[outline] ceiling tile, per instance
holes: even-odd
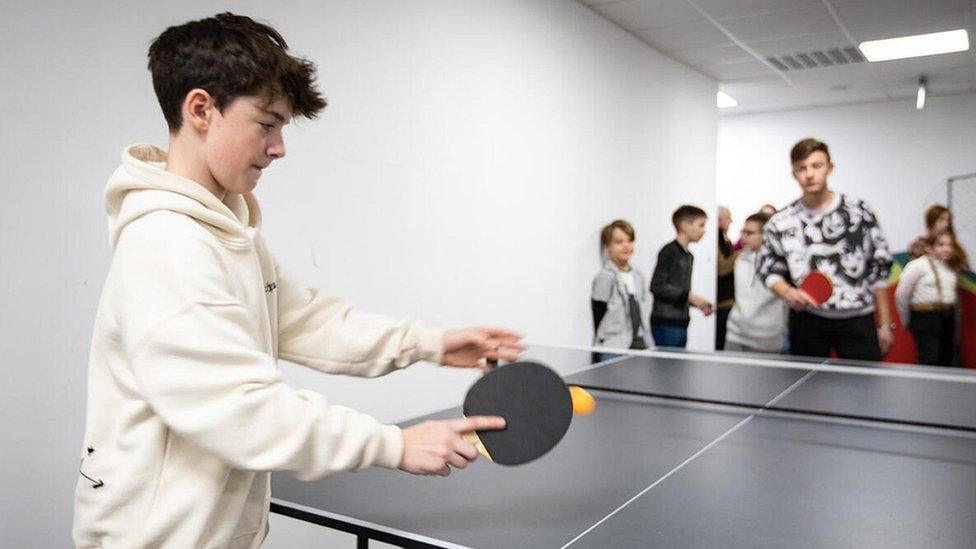
[[[756,59],[752,55],[744,51],[740,47],[729,42],[722,45],[705,48],[696,48],[681,50],[677,50],[669,53],[669,56],[690,65],[696,66],[709,65],[716,65],[740,63]]]
[[[703,18],[697,20],[685,22],[662,28],[638,31],[634,33],[647,43],[662,52],[667,53],[677,50],[689,49],[699,47],[713,47],[729,43],[728,37]]]
[[[749,47],[764,56],[775,56],[835,48],[844,48],[852,45],[845,35],[837,31],[823,34],[780,39],[749,43]]]
[[[907,59],[894,60],[874,63],[870,64],[884,77],[904,77],[913,76],[917,79],[918,75],[972,68],[976,63],[976,56],[971,52],[961,52],[957,53]]]
[[[856,25],[845,23],[851,33],[858,42],[869,40],[873,40],[951,30],[966,27],[965,11],[911,16],[907,15],[897,20]],[[969,28],[973,28],[973,21],[971,16]],[[973,34],[970,30],[971,46],[973,42]]]
[[[831,0],[840,20],[850,28],[878,27],[894,24],[900,24],[928,17],[951,13],[961,14],[967,7],[967,0]]]
[[[821,5],[798,9],[770,12],[748,16],[736,17],[723,19],[718,21],[739,40],[747,43],[787,38],[801,36],[818,35],[838,31],[837,25],[824,6]]]
[[[723,116],[739,113],[802,108],[891,99],[913,101],[919,74],[929,77],[931,94],[976,93],[976,0],[579,0],[637,36],[652,47],[697,70],[718,79],[720,88],[737,99],[739,107],[720,111]],[[834,6],[839,17],[857,42],[866,40],[968,27],[974,47],[969,52],[879,63],[861,63],[785,72],[792,86],[760,61],[754,58],[697,13],[692,4],[697,5],[761,57],[803,53],[852,45],[825,7],[826,1]]]
[[[682,0],[629,0],[626,1],[594,6],[596,10],[627,30],[634,31],[644,29],[665,27],[673,24],[702,18],[699,12]]]
[[[745,15],[766,12],[822,5],[821,0],[691,0],[712,17],[717,18]]]
[[[747,62],[721,65],[710,65],[702,66],[701,70],[706,73],[721,81],[733,80],[747,78],[763,77],[776,73],[773,69],[755,59]]]

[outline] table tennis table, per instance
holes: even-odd
[[[568,383],[586,387],[598,401],[594,414],[575,417],[564,440],[549,454],[521,467],[504,467],[482,458],[447,478],[414,476],[380,468],[336,475],[316,482],[301,482],[287,473],[273,474],[271,511],[357,535],[359,548],[373,539],[405,547],[473,547],[484,548],[773,547],[796,548],[849,547],[976,547],[976,371],[745,354],[648,351],[634,352],[592,364],[590,349],[534,346],[523,357],[556,367]],[[402,423],[460,417],[460,406]]]

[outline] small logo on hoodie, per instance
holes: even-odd
[[[266,293],[270,293],[276,290],[277,286],[276,282],[275,281],[271,281],[265,285],[265,291]]]

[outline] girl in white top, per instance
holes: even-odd
[[[901,319],[912,332],[918,349],[918,360],[919,364],[951,366],[955,342],[955,307],[957,300],[957,287],[959,267],[953,252],[955,243],[951,232],[944,231],[927,240],[926,254],[909,262],[902,273],[896,292],[896,301]]]

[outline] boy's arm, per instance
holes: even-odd
[[[791,277],[785,252],[782,243],[782,234],[773,228],[772,223],[766,222],[763,231],[763,244],[760,249],[757,264],[757,274],[766,286],[777,296],[783,300],[793,309],[799,311],[805,310],[809,307],[814,307],[818,305],[804,293],[800,291],[790,283]]]
[[[917,268],[919,264],[914,261],[908,263],[899,278],[896,290],[896,304],[898,313],[903,326],[907,327],[910,317],[911,298],[915,288],[922,274],[922,270]]]
[[[357,311],[340,298],[323,294],[302,284],[277,267],[278,315],[278,351],[281,358],[326,372],[371,377],[382,375],[420,360],[440,363],[444,353],[444,332],[423,327],[415,323]]]
[[[317,478],[337,471],[361,469],[373,465],[397,468],[403,455],[403,437],[398,427],[382,425],[371,417],[345,407],[328,405],[321,395],[308,391],[297,391],[284,383],[266,342],[265,329],[255,315],[233,292],[234,285],[221,258],[224,252],[205,229],[172,213],[155,213],[135,221],[124,230],[115,249],[111,276],[117,281],[111,288],[125,356],[118,377],[145,400],[148,406],[176,434],[213,453],[233,467],[248,470],[292,469],[301,478]]]
[[[782,244],[780,232],[775,230],[768,221],[763,228],[763,243],[760,249],[756,265],[757,274],[765,286],[781,297],[783,286],[790,287],[790,273],[785,253]]]
[[[875,213],[863,200],[861,206],[864,215],[863,228],[871,242],[873,253],[869,260],[867,271],[869,275],[868,282],[875,293],[876,299],[876,305],[879,315],[879,323],[883,326],[888,326],[891,322],[886,292],[889,285],[889,277],[893,260],[888,248],[888,245]]]
[[[593,319],[593,329],[595,334],[607,311],[609,301],[612,294],[614,281],[612,276],[602,270],[594,279],[592,284],[591,299],[591,311]]]
[[[885,289],[890,285],[888,280],[893,260],[888,248],[888,245],[875,213],[867,204],[862,201],[861,206],[864,215],[863,228],[871,242],[873,253],[869,260],[867,272],[869,273],[869,282],[874,290]]]
[[[891,329],[892,320],[887,289],[889,285],[888,279],[893,261],[889,251],[887,243],[875,213],[863,200],[861,206],[864,216],[863,227],[871,241],[873,253],[869,260],[868,271],[869,275],[868,283],[873,290],[877,316],[879,345],[883,354],[887,354],[894,340],[893,333]]]
[[[669,280],[668,275],[670,264],[674,259],[667,251],[666,247],[659,252],[657,262],[652,277],[650,286],[650,290],[656,300],[679,305],[688,301],[689,294],[689,288],[683,288]]]
[[[593,324],[594,336],[607,311],[608,306],[607,302],[591,299],[591,312],[593,319]]]
[[[218,456],[235,468],[260,471],[290,469],[301,479],[318,478],[338,471],[357,470],[373,465],[395,468],[399,466],[403,453],[403,438],[398,427],[378,424],[372,417],[341,406],[328,405],[322,396],[311,391],[295,390],[283,383],[273,358],[261,348],[258,327],[247,309],[231,300],[188,303],[155,326],[133,349],[130,357],[136,385],[152,409],[171,430]]]

